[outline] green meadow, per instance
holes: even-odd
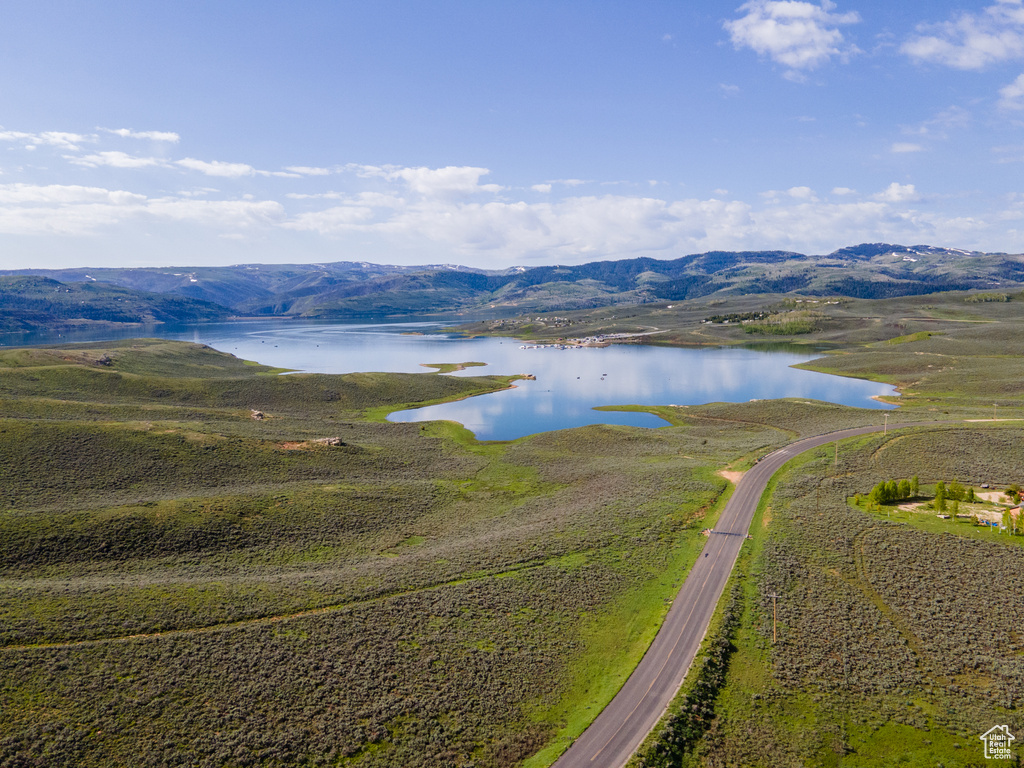
[[[288,374],[188,343],[145,340],[0,351],[0,765],[548,766],[615,693],[649,642],[732,487],[719,470],[744,471],[760,456],[799,437],[864,424],[973,419],[962,424],[868,436],[791,461],[763,501],[749,542],[682,695],[635,760],[641,765],[980,765],[980,732],[1003,722],[1020,732],[1023,559],[1018,540],[926,512],[885,514],[852,502],[881,481],[918,475],[926,492],[938,481],[1001,487],[1020,481],[1024,384],[1022,301],[973,301],[951,294],[874,302],[847,300],[800,316],[817,330],[756,317],[770,342],[813,343],[827,353],[808,367],[891,382],[902,388],[901,408],[887,413],[800,400],[651,408],[671,424],[658,430],[597,425],[484,444],[453,423],[390,424],[389,411],[507,388],[511,377],[436,375],[466,363],[450,361],[418,374]],[[570,319],[581,329],[663,327],[659,343],[750,343],[761,332],[703,322],[709,315],[763,311],[750,296],[731,306],[696,304],[587,311]],[[779,638],[772,644],[772,593],[777,595]]]
[[[90,765],[509,765],[525,760],[549,743],[551,756],[606,703],[648,644],[729,485],[715,469],[785,442],[785,433],[767,426],[697,419],[658,431],[602,426],[539,435],[507,443],[480,443],[453,423],[389,424],[381,418],[389,410],[508,387],[504,377],[453,378],[431,374],[280,375],[190,343],[137,341],[0,352],[0,733],[3,764]]]

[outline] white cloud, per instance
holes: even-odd
[[[336,192],[328,192],[324,193],[286,193],[285,197],[289,199],[301,200],[320,199],[341,199],[345,196],[340,193]]]
[[[290,178],[302,178],[302,174],[289,171],[276,171],[254,170],[254,174],[267,177]]]
[[[999,0],[996,4],[987,7],[981,14],[963,12],[953,20],[937,24],[923,24],[918,27],[918,35],[901,45],[901,52],[918,61],[936,63],[962,70],[979,70],[991,64],[1024,57],[1024,6],[1020,0]]]
[[[441,168],[388,166],[376,166],[349,164],[344,168],[362,178],[380,178],[390,181],[403,181],[412,192],[428,197],[437,196],[447,197],[468,195],[480,193],[495,193],[504,189],[498,184],[480,184],[481,177],[489,174],[490,170],[486,168],[467,166],[449,166]]]
[[[100,128],[105,132],[119,136],[123,138],[128,138],[175,143],[179,142],[180,138],[179,134],[174,132],[156,131],[142,131],[138,132],[123,128],[121,129],[106,129]]]
[[[20,183],[0,186],[0,233],[26,235],[50,234],[57,235],[75,235],[88,234],[100,227],[115,225],[132,215],[145,201],[145,197],[124,191],[74,185],[50,185],[40,186]]]
[[[287,166],[284,170],[297,174],[309,176],[325,176],[334,173],[331,169],[319,167],[301,166]]]
[[[148,198],[144,195],[125,191],[75,185],[35,185],[18,183],[0,186],[0,234],[86,236],[109,230],[141,217],[146,217],[179,223],[188,223],[224,230],[246,229],[256,226],[270,226],[284,220],[284,208],[275,201],[223,200],[204,200],[182,197]]]
[[[269,225],[284,220],[284,210],[280,203],[273,201],[239,200],[223,200],[219,201],[173,198],[151,199],[144,209],[145,214],[174,221],[194,223],[217,228],[246,228],[257,225]]]
[[[881,201],[895,203],[912,201],[920,199],[913,184],[902,185],[896,182],[892,182],[884,191],[875,195],[874,198]]]
[[[0,204],[24,205],[29,204],[57,204],[102,203],[113,205],[137,204],[146,200],[145,196],[118,190],[113,191],[101,188],[76,185],[47,185],[41,186],[22,183],[0,185]]]
[[[723,95],[727,97],[734,97],[739,95],[741,91],[740,86],[735,85],[720,83],[719,87]]]
[[[913,153],[923,151],[923,147],[919,144],[907,142],[896,142],[891,145],[891,152],[896,153]]]
[[[552,185],[548,183],[538,184],[532,185],[531,189],[537,192],[542,193],[550,193],[552,189]]]
[[[1021,74],[1010,84],[1000,89],[1000,97],[999,106],[1005,109],[1018,110],[1024,109],[1024,74]]]
[[[807,200],[811,201],[818,200],[812,189],[806,186],[796,186],[787,190],[787,194],[792,198],[800,200]]]
[[[859,22],[860,18],[856,12],[832,13],[836,5],[828,0],[822,0],[821,4],[796,0],[751,0],[737,9],[745,13],[742,17],[723,23],[736,49],[748,48],[788,68],[790,77],[799,77],[800,70],[811,70],[836,57],[844,58],[859,51],[855,46],[845,41],[839,27]]]
[[[921,198],[913,184],[893,183],[877,194],[859,199],[855,190],[844,186],[832,189],[832,195],[845,198],[842,202],[824,202],[810,187],[800,186],[766,193],[758,206],[741,201],[687,199],[676,200],[624,195],[582,196],[535,202],[500,200],[485,201],[423,196],[381,199],[373,202],[361,195],[347,197],[324,209],[293,215],[279,226],[333,238],[357,237],[360,243],[374,239],[391,252],[432,250],[456,255],[467,263],[520,262],[531,259],[566,263],[643,254],[679,254],[718,249],[784,248],[820,254],[851,243],[881,240],[919,242],[968,242],[991,224],[968,217],[945,217],[937,212],[915,210],[914,203]]]
[[[81,156],[64,156],[68,161],[77,165],[93,168],[101,166],[106,166],[118,168],[137,168],[167,165],[166,161],[157,158],[132,156],[120,151],[102,151],[93,154]]]
[[[38,133],[0,130],[0,141],[22,142],[28,148],[34,148],[39,145],[53,146],[65,150],[78,150],[80,144],[95,141],[95,137],[76,133],[53,131]]]
[[[952,106],[938,113],[933,117],[916,125],[903,127],[902,132],[909,136],[926,136],[938,139],[947,139],[951,131],[964,129],[971,124],[971,114],[966,110],[957,106]]]
[[[809,187],[799,186],[771,193],[755,205],[737,200],[664,198],[623,194],[567,197],[529,201],[434,193],[439,189],[479,190],[482,172],[439,176],[403,174],[396,168],[381,172],[369,184],[385,181],[390,188],[289,195],[285,202],[292,210],[271,199],[216,199],[217,190],[202,190],[204,198],[182,194],[157,198],[95,186],[0,184],[0,232],[24,235],[84,236],[147,229],[162,222],[202,228],[211,238],[265,237],[269,233],[305,232],[325,237],[325,249],[335,237],[392,254],[449,254],[467,264],[520,263],[533,258],[566,263],[643,254],[667,257],[702,251],[777,248],[820,254],[851,243],[869,241],[977,243],[978,233],[995,231],[997,211],[988,216],[991,222],[914,209],[919,196],[913,184],[893,183],[876,195],[860,197],[851,188],[837,187],[831,193],[845,199],[826,203]]]
[[[399,169],[388,174],[389,179],[399,178],[406,182],[412,191],[425,195],[468,194],[480,192],[497,192],[501,190],[500,186],[492,184],[480,185],[480,178],[491,173],[487,168],[447,166],[449,167],[433,169],[424,167]]]
[[[335,234],[352,229],[357,225],[369,224],[374,218],[375,214],[374,209],[368,206],[347,205],[333,207],[318,211],[300,214],[284,224],[286,228],[302,231],[312,231],[322,234]]]
[[[997,156],[997,163],[1002,164],[1020,162],[1024,162],[1024,145],[1009,145],[1005,146],[997,146],[992,148],[992,152]]]
[[[208,162],[192,158],[186,158],[175,162],[180,166],[203,173],[209,176],[231,178],[239,178],[245,176],[251,176],[256,174],[256,169],[248,164],[217,161]]]

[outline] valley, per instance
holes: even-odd
[[[595,425],[487,443],[451,422],[386,423],[393,410],[501,390],[511,376],[422,373],[287,374],[185,341],[135,340],[0,350],[0,529],[0,733],[0,755],[8,762],[44,760],[53,765],[166,764],[549,765],[611,699],[646,650],[733,488],[719,470],[744,471],[763,455],[802,436],[849,427],[973,419],[967,424],[856,437],[794,460],[770,486],[681,697],[635,758],[639,765],[793,762],[882,766],[905,754],[912,764],[975,765],[977,736],[998,721],[1016,731],[1018,607],[998,595],[1019,593],[1021,537],[965,525],[938,530],[859,511],[849,500],[885,479],[918,475],[926,488],[941,479],[1003,487],[1020,480],[1022,300],[977,302],[956,293],[879,301],[848,299],[830,307],[820,330],[768,339],[829,350],[806,367],[898,385],[902,407],[886,412],[801,399],[682,406],[621,404],[660,415],[670,425],[657,429]],[[710,314],[759,313],[778,299],[749,297],[711,308],[701,302],[559,314],[590,334],[654,323],[670,341],[746,343],[752,336],[739,324],[704,323]],[[525,337],[548,338],[543,326],[516,321]],[[698,720],[680,712],[697,701]]]

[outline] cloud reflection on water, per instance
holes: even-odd
[[[278,320],[254,323],[239,322],[196,326],[181,336],[260,363],[310,372],[343,373],[362,371],[425,372],[424,363],[484,362],[488,365],[450,374],[458,376],[534,374],[538,380],[517,382],[516,388],[455,402],[395,413],[388,418],[393,421],[454,420],[463,424],[481,439],[509,439],[536,432],[600,423],[655,427],[666,423],[652,414],[592,410],[597,405],[698,404],[719,401],[735,402],[790,397],[821,400],[853,406],[876,408],[889,407],[870,398],[896,393],[889,385],[790,368],[794,364],[813,359],[813,354],[731,348],[678,348],[632,345],[577,349],[520,349],[522,342],[504,338],[471,338],[424,332],[437,328],[437,323],[355,324],[320,324]]]

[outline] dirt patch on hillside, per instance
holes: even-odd
[[[735,485],[738,483],[745,473],[746,472],[740,471],[721,470],[717,473]]]

